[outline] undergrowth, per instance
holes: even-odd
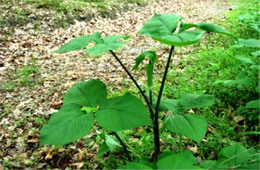
[[[250,71],[250,65],[241,63],[235,56],[244,56],[248,57],[253,61],[259,63],[259,58],[254,57],[250,54],[258,49],[256,48],[241,48],[237,47],[237,43],[233,40],[223,36],[218,36],[212,35],[207,38],[207,44],[213,43],[209,46],[200,44],[197,50],[188,57],[183,57],[171,70],[168,76],[169,83],[165,92],[168,97],[178,98],[183,94],[189,92],[205,92],[216,96],[216,101],[213,107],[209,109],[203,109],[199,111],[209,122],[209,129],[205,141],[200,144],[198,153],[204,158],[209,158],[216,159],[216,155],[223,147],[231,144],[236,141],[247,147],[256,147],[259,142],[259,112],[254,109],[250,109],[246,108],[246,103],[251,100],[256,99],[258,95],[255,90],[259,80],[259,70],[257,73]],[[226,13],[224,21],[219,19],[215,22],[227,29],[236,36],[246,39],[254,38],[259,40],[259,32],[252,28],[253,23],[259,26],[260,17],[259,12],[259,5],[256,0],[246,1],[247,2],[240,1],[238,7],[233,10]],[[248,73],[252,78],[252,82],[245,86],[226,86],[215,82],[218,80],[233,80],[243,71]]]

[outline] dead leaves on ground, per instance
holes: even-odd
[[[54,167],[62,168],[71,167],[77,169],[85,167],[85,161],[91,162],[92,168],[98,168],[98,166],[93,160],[96,155],[97,149],[86,151],[86,145],[81,140],[69,147],[62,147],[58,149],[54,147],[46,146],[39,148],[39,130],[48,118],[50,114],[56,111],[61,107],[64,94],[67,89],[76,82],[83,80],[88,80],[93,78],[103,80],[107,84],[112,86],[112,90],[121,92],[124,88],[132,86],[131,82],[124,78],[126,75],[112,57],[108,54],[98,58],[89,57],[83,52],[77,52],[62,54],[53,54],[52,51],[58,48],[63,44],[74,37],[84,34],[90,34],[98,31],[105,35],[120,35],[125,34],[130,35],[131,40],[127,45],[117,52],[125,65],[129,68],[134,65],[135,57],[145,50],[156,49],[161,60],[164,60],[164,56],[168,51],[168,47],[163,46],[145,37],[137,36],[140,29],[145,22],[155,13],[174,13],[183,16],[187,22],[193,22],[209,20],[215,16],[217,12],[227,8],[210,0],[174,0],[164,0],[160,1],[149,1],[148,5],[144,7],[137,7],[120,15],[115,19],[98,17],[92,18],[91,22],[85,22],[75,21],[75,24],[65,28],[53,29],[49,29],[47,20],[41,22],[47,27],[41,32],[31,28],[30,23],[26,26],[19,27],[15,27],[10,35],[2,37],[7,31],[6,28],[0,28],[1,37],[0,46],[0,80],[1,84],[0,91],[0,156],[0,166],[16,168],[33,167],[41,168]],[[36,77],[37,82],[34,82],[32,86],[25,86],[18,83],[16,72],[31,64],[34,59],[39,68]],[[136,79],[144,81],[144,72],[139,72]],[[188,148],[195,153],[199,150],[195,147]],[[174,62],[178,61],[178,53],[174,58]],[[6,91],[8,85],[14,87]],[[156,70],[156,74],[160,74],[160,70]]]

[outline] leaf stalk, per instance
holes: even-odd
[[[132,159],[131,158],[128,150],[127,147],[120,137],[116,132],[112,132],[112,133],[117,139],[120,143],[123,148],[124,152],[126,155],[128,159],[128,161],[132,161]]]
[[[174,46],[171,46],[167,63],[165,69],[161,84],[157,100],[155,111],[154,118],[154,123],[153,121],[154,127],[154,141],[155,147],[154,160],[157,160],[157,158],[160,153],[160,140],[159,125],[158,120],[159,108],[162,95],[164,86],[166,79],[168,71],[168,69],[170,65],[172,55],[174,51]]]
[[[135,85],[143,97],[149,109],[150,114],[152,121],[154,118],[154,111],[152,106],[147,97],[144,93],[140,86],[138,84],[134,77],[132,75],[124,65],[115,53],[111,50],[110,51],[110,52],[115,58],[117,60],[124,70],[128,75]]]

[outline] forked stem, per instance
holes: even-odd
[[[157,100],[155,111],[154,118],[154,123],[153,121],[154,127],[154,136],[155,152],[153,158],[155,160],[157,160],[157,158],[160,153],[160,140],[159,125],[158,120],[159,108],[162,95],[164,86],[166,79],[168,71],[168,69],[170,65],[172,55],[174,51],[174,46],[171,46],[171,47],[167,63],[165,69],[161,84]]]
[[[150,114],[152,121],[154,117],[154,112],[152,106],[147,97],[144,93],[140,86],[139,86],[137,82],[132,75],[128,70],[117,56],[111,49],[110,52],[115,58],[117,60],[124,70],[128,75],[138,89],[141,94],[143,97],[149,109]]]
[[[120,137],[116,132],[112,132],[112,133],[117,139],[120,143],[123,148],[124,152],[126,155],[128,159],[128,161],[132,161],[132,159],[131,158],[128,150],[127,147]]]

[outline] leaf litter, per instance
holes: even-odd
[[[224,1],[200,0],[156,0],[148,2],[146,6],[138,6],[131,10],[123,13],[115,12],[116,19],[104,18],[98,15],[94,17],[88,22],[75,20],[75,23],[64,28],[58,28],[54,29],[49,27],[47,21],[41,21],[47,28],[38,32],[31,29],[30,24],[19,27],[14,27],[14,31],[4,41],[0,41],[0,143],[0,169],[5,167],[18,168],[30,167],[41,168],[64,168],[69,167],[78,169],[84,167],[84,162],[88,162],[87,168],[92,168],[94,169],[101,168],[96,157],[98,146],[94,144],[89,148],[84,140],[88,138],[95,139],[93,134],[77,142],[61,147],[47,146],[39,147],[39,130],[49,117],[49,115],[56,111],[61,107],[64,94],[74,83],[85,80],[94,79],[100,79],[112,87],[111,91],[117,91],[122,92],[124,88],[130,88],[132,84],[131,80],[126,79],[127,75],[123,71],[120,66],[108,53],[100,57],[93,57],[86,55],[84,51],[61,54],[56,54],[52,52],[71,39],[80,35],[88,35],[98,31],[103,35],[130,35],[130,41],[122,48],[116,52],[120,57],[122,61],[129,69],[134,66],[135,58],[142,52],[146,50],[156,50],[160,60],[165,62],[165,56],[168,52],[168,47],[159,44],[146,37],[138,36],[138,32],[146,21],[151,18],[154,13],[173,13],[184,17],[185,21],[194,23],[199,22],[210,22],[215,16],[224,11],[229,9],[229,5]],[[18,77],[16,73],[24,70],[24,67],[36,67],[40,68],[28,76]],[[173,63],[177,63],[180,56],[187,55],[191,52],[192,46],[182,51],[177,50],[177,54],[173,57]],[[134,72],[134,73],[141,85],[145,83],[144,76],[145,72]],[[22,85],[20,79],[25,79],[32,83],[29,85]],[[0,33],[5,34],[7,28],[0,27]],[[160,69],[156,69],[155,74],[163,73]],[[189,148],[195,152],[196,148]]]

